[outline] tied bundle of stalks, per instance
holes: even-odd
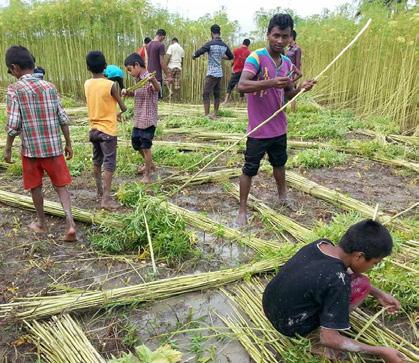
[[[30,320],[47,317],[65,312],[92,309],[99,309],[107,307],[158,300],[190,292],[214,288],[246,278],[252,275],[274,270],[288,259],[289,249],[284,249],[284,254],[279,257],[269,258],[259,262],[247,264],[234,268],[192,275],[188,275],[154,281],[137,285],[101,291],[70,292],[65,294],[53,296],[35,296],[23,298],[19,298],[12,302],[0,305],[0,320]]]
[[[286,362],[298,363],[315,361],[316,357],[310,351],[311,342],[304,338],[290,338],[282,335],[272,326],[263,313],[262,300],[264,285],[258,279],[254,278],[249,282],[243,283],[233,288],[231,292],[224,289],[220,290],[230,299],[234,314],[228,317],[218,315],[221,319],[235,334],[237,338],[246,350],[256,362],[273,363],[280,361],[278,355]],[[389,346],[396,348],[412,361],[418,361],[419,349],[406,339],[400,336],[376,321],[380,313],[372,317],[358,309],[351,316],[352,329],[348,334],[367,344]],[[351,362],[366,362],[365,356],[357,355],[352,355]]]
[[[143,79],[142,79],[134,85],[126,89],[127,93],[131,93],[137,90],[146,86],[151,78],[155,77],[156,73],[157,72],[153,72],[149,74]]]
[[[41,323],[34,321],[30,323],[25,321],[30,333],[29,337],[33,344],[37,346],[38,351],[45,362],[52,363],[61,363],[65,362],[70,363],[107,363],[95,349],[90,342],[77,322],[68,314],[60,316],[53,316],[51,320]]]

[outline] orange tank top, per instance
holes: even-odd
[[[117,107],[116,109],[117,101],[111,94],[111,90],[114,82],[105,78],[93,78],[86,81],[84,87],[87,104],[89,121],[91,129],[96,129],[111,136],[117,136]]]

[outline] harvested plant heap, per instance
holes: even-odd
[[[172,264],[179,262],[194,255],[194,241],[192,233],[187,230],[185,220],[180,216],[169,212],[164,200],[159,197],[150,198],[146,193],[143,187],[138,184],[131,184],[120,188],[118,196],[122,203],[127,206],[133,208],[131,212],[119,215],[113,215],[104,221],[100,226],[98,230],[90,235],[90,240],[94,246],[112,253],[117,253],[129,251],[137,251],[141,254],[144,253],[149,254],[148,248],[149,244],[147,233],[148,228],[156,259],[165,260],[167,263]]]

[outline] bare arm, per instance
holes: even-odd
[[[65,146],[64,151],[66,159],[69,160],[73,157],[73,151],[71,143],[70,133],[68,124],[62,124],[60,125],[65,141]]]
[[[355,352],[371,354],[377,355],[383,359],[387,363],[400,363],[404,362],[404,359],[400,352],[392,348],[385,347],[381,346],[371,346],[343,336],[336,330],[323,328],[320,328],[320,338],[321,344],[327,347],[334,349],[341,350],[349,352]]]
[[[150,77],[149,80],[150,83],[152,84],[154,91],[159,92],[161,87],[160,84],[155,77]]]
[[[286,87],[285,90],[285,94],[288,99],[290,99],[294,97],[304,88],[304,92],[311,90],[312,88],[316,83],[316,81],[312,80],[306,80],[308,81],[304,81],[301,86],[296,88],[290,87]]]
[[[125,104],[121,98],[118,88],[117,84],[115,82],[112,86],[111,90],[111,94],[116,100],[120,108],[121,112],[122,113],[126,111],[127,109],[126,105]]]
[[[370,291],[370,295],[377,299],[380,304],[387,309],[387,311],[391,314],[393,314],[400,310],[401,305],[399,301],[391,295],[386,293],[383,291],[373,286]]]
[[[164,55],[160,55],[160,64],[163,71],[167,78],[168,77],[169,79],[169,72],[168,67],[165,61],[164,60]]]
[[[4,150],[4,155],[3,157],[5,162],[8,163],[12,163],[11,157],[12,155],[12,146],[16,135],[11,136],[11,135],[8,134],[7,136],[5,149]]]
[[[249,93],[256,92],[267,89],[272,88],[286,88],[289,84],[290,80],[286,77],[277,77],[273,79],[263,80],[254,80],[254,75],[247,71],[243,71],[240,80],[238,84],[238,92]]]

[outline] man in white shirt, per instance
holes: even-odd
[[[174,93],[174,98],[178,100],[180,99],[181,72],[183,62],[184,54],[184,49],[180,46],[177,38],[172,38],[172,44],[168,47],[167,54],[167,63],[170,74],[172,79],[171,82],[168,82],[169,92],[170,92],[169,97]]]

